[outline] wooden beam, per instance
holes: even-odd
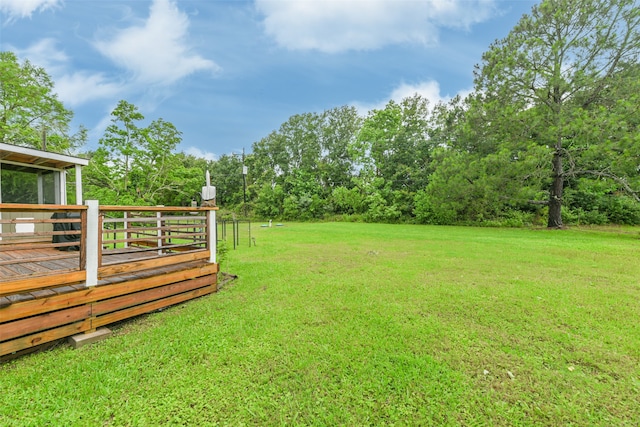
[[[92,305],[92,316],[98,316],[144,303],[153,301],[200,288],[215,283],[215,279],[210,276],[203,276],[198,278],[170,284],[144,291],[129,294],[119,297],[97,302]]]
[[[101,211],[115,211],[138,212],[204,212],[212,210],[218,210],[218,207],[186,207],[164,206],[132,206],[110,205],[101,205],[100,207]]]
[[[16,211],[20,212],[25,211],[29,212],[33,211],[38,212],[56,211],[69,212],[75,212],[87,209],[87,207],[83,205],[68,205],[46,204],[38,204],[36,205],[32,204],[10,203],[0,203],[0,211]]]
[[[91,319],[86,319],[86,320],[39,333],[0,343],[0,356],[8,354],[24,349],[32,347],[59,339],[74,335],[81,332],[87,331],[91,329]]]
[[[0,324],[0,338],[4,341],[52,328],[79,321],[90,317],[91,313],[91,306],[79,306],[63,310],[2,324]]]
[[[109,285],[102,285],[60,295],[14,303],[0,309],[0,318],[4,322],[36,315],[69,307],[96,302],[97,301],[137,292],[172,283],[193,279],[197,277],[211,275],[213,280],[217,280],[218,264],[207,264],[190,269],[164,274],[156,275],[146,278],[141,278],[121,283]]]
[[[46,275],[42,276],[38,275],[31,276],[22,279],[0,283],[0,296],[5,295],[9,295],[24,292],[28,292],[32,290],[50,288],[75,283],[79,283],[85,281],[86,277],[86,271],[73,271],[71,272],[62,273],[58,272],[53,275]]]
[[[169,306],[184,302],[194,298],[206,295],[214,292],[213,286],[201,288],[192,291],[176,295],[163,299],[140,305],[95,318],[92,323],[93,328],[97,328],[106,325],[122,320]]]
[[[152,259],[135,261],[99,267],[98,269],[99,278],[102,278],[118,274],[171,265],[204,259],[208,259],[210,255],[208,250],[201,250],[203,251],[191,252],[186,254],[170,255]]]

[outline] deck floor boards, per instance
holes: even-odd
[[[79,251],[62,252],[51,247],[44,248],[15,250],[15,251],[6,250],[0,253],[0,287],[3,282],[31,276],[37,277],[46,275],[79,270]],[[103,266],[136,260],[155,258],[158,254],[154,251],[150,252],[134,250],[127,252],[119,248],[118,252],[112,253],[106,249],[103,253]]]
[[[22,264],[15,264],[13,265],[7,266],[7,269],[16,276],[27,275],[32,275],[36,273],[33,268],[28,268],[26,265]]]

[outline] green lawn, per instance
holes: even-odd
[[[110,339],[75,351],[63,345],[0,366],[0,425],[32,426],[165,425],[564,425],[638,426],[640,415],[640,228],[562,231],[332,223],[317,224],[290,224],[272,228],[254,227],[255,247],[242,246],[229,252],[223,270],[240,276],[216,294],[119,325]]]

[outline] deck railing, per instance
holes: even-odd
[[[98,246],[98,272],[100,277],[151,267],[157,267],[202,259],[216,263],[215,211],[207,208],[168,207],[158,206],[154,207],[100,206],[100,231]]]
[[[84,270],[85,256],[87,206],[11,204],[0,204],[0,296],[35,290],[84,281],[87,276]],[[77,242],[67,242],[66,236]],[[51,272],[55,273],[55,278],[51,277]]]
[[[48,205],[0,204],[0,297],[13,294],[84,282],[86,286],[96,286],[101,279],[116,275],[199,260],[205,260],[211,263],[216,263],[216,208],[206,208],[147,206],[99,206],[97,201],[87,201],[87,205]]]

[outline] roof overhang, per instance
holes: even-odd
[[[42,168],[63,170],[77,166],[87,166],[90,160],[82,158],[56,153],[49,152],[26,147],[18,146],[10,144],[0,143],[0,163],[5,163],[29,165]]]

